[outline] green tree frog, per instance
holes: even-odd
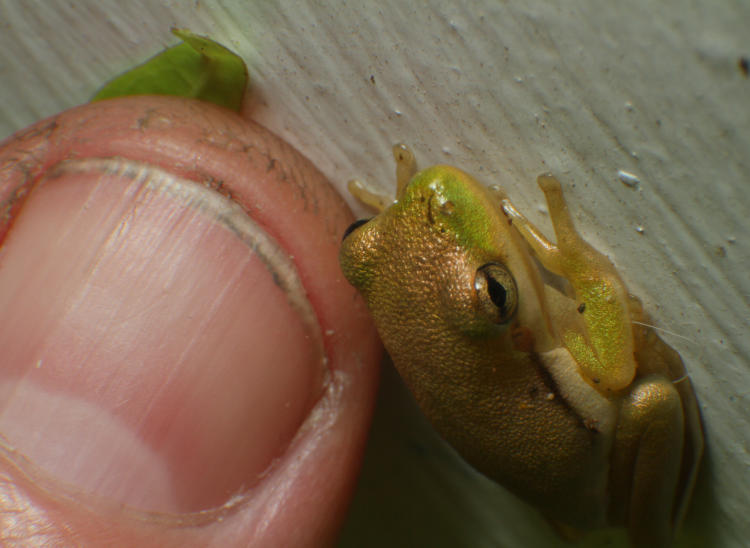
[[[436,429],[475,468],[539,509],[565,532],[612,526],[626,527],[633,546],[668,546],[684,515],[692,491],[703,448],[703,435],[696,398],[680,356],[654,333],[638,299],[630,295],[612,263],[583,240],[574,227],[558,181],[552,175],[539,176],[556,236],[555,245],[515,208],[499,188],[489,189],[454,167],[438,165],[417,173],[413,153],[402,144],[395,146],[397,197],[392,204],[354,180],[349,188],[360,200],[382,210],[373,220],[356,222],[346,233],[340,253],[342,272],[364,297],[395,366]]]

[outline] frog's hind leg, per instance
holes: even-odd
[[[656,330],[651,325],[651,320],[644,311],[640,300],[631,295],[630,303],[631,315],[634,321],[634,335],[637,360],[641,374],[661,372],[668,376],[679,393],[682,405],[685,424],[683,450],[680,474],[679,488],[676,494],[673,521],[675,530],[679,529],[685,515],[694,487],[703,453],[704,443],[703,428],[698,404],[692,384],[680,355],[660,338]]]
[[[673,510],[677,485],[679,478],[684,438],[683,410],[679,393],[670,380],[661,375],[650,375],[636,380],[621,406],[612,459],[610,500],[623,501],[621,506],[612,508],[613,517],[623,516],[634,546],[643,547],[668,547],[674,534]]]

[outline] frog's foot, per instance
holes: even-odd
[[[396,165],[396,180],[397,186],[396,199],[402,195],[404,190],[416,172],[416,163],[414,154],[409,147],[403,144],[395,144],[392,149],[393,154]],[[370,189],[364,182],[355,179],[348,182],[347,187],[350,193],[360,202],[364,205],[381,213],[393,203],[394,199],[382,193]]]
[[[669,546],[674,533],[675,519],[679,519],[680,501],[675,499],[683,452],[684,436],[683,409],[679,393],[670,380],[661,375],[651,375],[637,380],[621,405],[612,460],[611,485],[611,500],[623,500],[625,506],[615,509],[615,513],[624,517],[634,546],[653,547]]]
[[[359,180],[354,179],[348,182],[347,187],[349,192],[361,203],[370,208],[375,210],[379,213],[383,212],[393,201],[392,199],[382,194],[369,189],[366,184]]]
[[[551,242],[506,199],[501,201],[502,209],[546,269],[567,279],[574,289],[585,328],[582,332],[568,332],[563,334],[563,340],[575,358],[584,375],[605,390],[619,390],[624,388],[634,379],[636,364],[633,354],[634,347],[627,290],[614,267],[607,257],[593,248],[579,235],[574,226],[558,180],[550,174],[539,176],[538,183],[545,195],[557,240],[556,245]]]

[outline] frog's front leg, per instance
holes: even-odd
[[[559,181],[551,175],[541,175],[537,182],[545,194],[557,241],[554,245],[506,199],[502,199],[502,209],[533,250],[543,266],[552,272],[566,278],[574,289],[585,328],[583,332],[569,331],[562,334],[564,343],[578,363],[585,375],[603,389],[616,390],[623,389],[631,383],[635,374],[634,346],[627,291],[616,270],[607,257],[597,251],[581,238],[574,226],[564,199]]]
[[[401,196],[405,188],[416,172],[416,163],[414,155],[410,148],[403,144],[397,144],[392,147],[392,151],[396,164],[396,179],[397,185],[396,196],[396,200]],[[386,196],[381,193],[370,190],[367,185],[357,179],[349,181],[347,186],[350,193],[354,196],[362,203],[380,213],[393,203],[393,198]]]
[[[618,521],[625,520],[633,546],[644,547],[668,547],[679,518],[680,503],[675,498],[680,472],[684,438],[684,414],[680,395],[670,380],[658,373],[637,379],[621,403],[611,463],[610,482],[610,500],[616,505],[611,511],[613,518]]]

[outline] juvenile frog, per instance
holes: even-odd
[[[344,238],[339,257],[343,273],[365,298],[390,357],[435,429],[474,467],[538,508],[564,532],[620,525],[627,528],[633,546],[668,547],[684,515],[692,491],[703,448],[703,435],[696,399],[680,356],[645,325],[650,323],[638,299],[630,295],[611,262],[585,242],[575,230],[558,181],[548,174],[537,180],[546,198],[557,241],[553,244],[515,208],[499,189],[488,189],[463,172],[450,166],[435,166],[417,173],[412,152],[402,144],[395,147],[398,196],[392,204],[353,181],[349,187],[361,200],[382,210],[374,219],[353,223]]]

